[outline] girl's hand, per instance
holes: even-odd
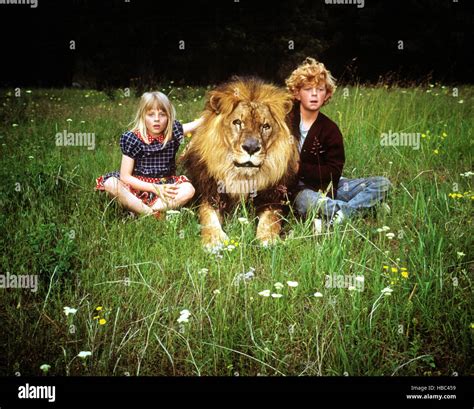
[[[153,184],[153,185],[158,196],[166,203],[170,200],[175,198],[175,197],[178,192],[178,186],[169,184]]]

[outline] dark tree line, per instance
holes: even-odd
[[[344,81],[377,81],[381,78],[408,81],[437,80],[447,82],[471,82],[471,67],[469,62],[473,60],[472,29],[473,14],[466,1],[434,0],[391,1],[365,0],[365,7],[359,8],[355,5],[326,5],[324,0],[257,1],[253,0],[177,1],[128,0],[39,0],[38,8],[33,9],[25,5],[0,5],[0,33],[3,62],[1,82],[8,85],[70,86],[74,82],[87,86],[108,87],[149,84],[173,80],[177,83],[196,84],[212,84],[220,82],[235,74],[259,76],[280,83],[305,56],[312,56],[324,62],[338,79]]]

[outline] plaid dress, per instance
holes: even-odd
[[[175,157],[180,145],[183,141],[184,137],[182,124],[178,121],[174,121],[172,130],[173,136],[171,140],[164,146],[164,135],[154,136],[147,134],[148,140],[152,142],[147,144],[138,130],[124,132],[120,139],[120,147],[123,154],[135,160],[132,175],[141,181],[158,184],[178,184],[191,181],[184,175],[179,176],[175,175],[176,171]],[[145,204],[151,207],[158,199],[158,195],[154,193],[133,189],[129,184],[124,184],[125,187]],[[120,179],[120,175],[119,171],[113,171],[96,178],[96,185],[95,190],[104,191],[104,183],[108,178],[113,177]]]

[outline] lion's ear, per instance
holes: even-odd
[[[219,114],[221,109],[221,100],[222,96],[219,92],[215,91],[212,91],[210,94],[209,101],[209,105],[212,110],[215,111],[216,114]]]
[[[289,114],[291,111],[293,107],[293,103],[291,99],[286,99],[284,102],[283,106],[285,113],[285,114]]]

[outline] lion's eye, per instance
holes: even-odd
[[[266,123],[262,125],[262,129],[266,130],[270,129],[271,125],[270,127],[270,124]]]
[[[242,122],[240,121],[242,120],[236,119],[232,122],[234,125],[241,126]]]

